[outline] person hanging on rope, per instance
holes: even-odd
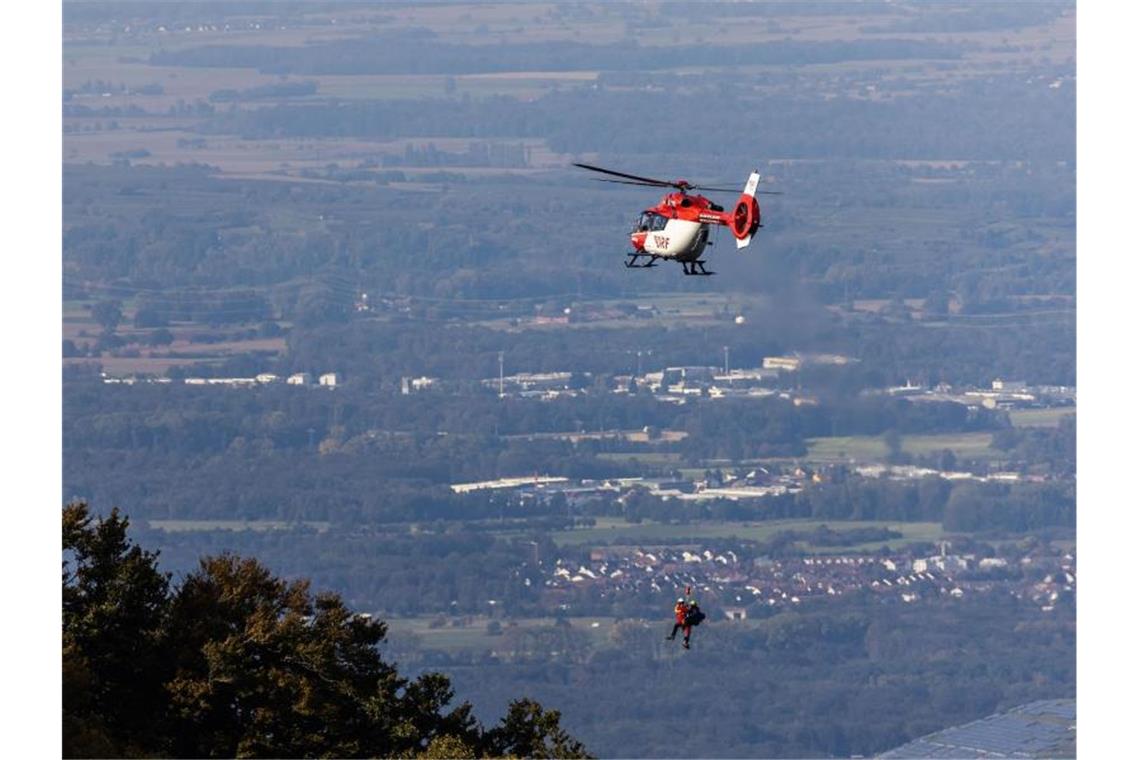
[[[685,623],[688,611],[688,604],[683,597],[679,597],[675,605],[674,610],[675,622],[671,633],[665,638],[668,640],[674,640],[679,629],[684,629],[684,646],[688,648],[688,642],[690,634],[690,629]]]
[[[684,628],[685,634],[683,644],[685,649],[690,649],[690,644],[689,640],[692,627],[697,626],[704,620],[705,615],[700,609],[696,600],[692,598],[688,601]]]
[[[669,640],[674,640],[678,630],[684,630],[683,645],[684,649],[690,649],[690,640],[692,627],[699,624],[705,617],[695,599],[691,597],[691,587],[686,587],[685,593],[688,598],[679,597],[674,608],[675,622],[671,634],[665,638]]]

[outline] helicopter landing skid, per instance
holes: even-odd
[[[647,268],[657,266],[656,262],[659,257],[655,255],[638,252],[629,252],[624,265],[628,268]],[[647,257],[649,261],[645,263],[638,263],[638,260],[643,257]]]
[[[685,275],[708,276],[714,275],[715,272],[708,271],[705,269],[703,260],[697,260],[690,262],[682,262],[683,271]]]

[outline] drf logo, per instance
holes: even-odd
[[[655,244],[659,248],[667,248],[669,244],[669,237],[661,235],[653,235]]]

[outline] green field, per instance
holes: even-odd
[[[487,634],[487,625],[493,618],[482,615],[478,616],[449,619],[437,617],[386,618],[393,639],[410,635],[415,637],[421,648],[448,651],[494,649],[504,636]],[[612,618],[600,617],[571,617],[567,619],[572,627],[588,634],[593,647],[605,644],[615,622]],[[550,617],[507,620],[499,619],[504,633],[514,626],[525,629],[549,627],[555,624],[555,618]],[[453,626],[452,620],[460,621],[467,624]],[[437,623],[442,620],[446,622],[433,628],[433,620]]]
[[[677,453],[663,452],[600,452],[596,456],[600,459],[626,463],[635,460],[642,464],[659,465],[667,465],[676,464],[682,461],[682,455]]]
[[[958,459],[998,459],[1002,453],[990,448],[992,433],[951,433],[942,434],[901,436],[902,452],[916,456],[924,456],[950,449]],[[885,460],[888,452],[887,447],[881,436],[837,436],[808,439],[808,453],[806,460],[813,463],[862,462],[876,462]]]
[[[1012,410],[1008,414],[1013,425],[1017,427],[1056,427],[1060,425],[1062,419],[1067,416],[1076,414],[1076,407],[1061,407],[1059,408]]]
[[[247,531],[291,530],[300,527],[306,527],[323,533],[328,530],[330,523],[313,521],[307,522],[295,522],[264,520],[173,520],[151,520],[145,521],[150,528],[170,532],[214,531],[222,530],[237,531]]]
[[[874,542],[871,546],[833,547],[816,547],[805,544],[804,549],[825,553],[859,551],[865,548],[875,548],[885,543],[891,547],[913,542],[939,540],[944,534],[940,523],[900,523],[884,521],[828,521],[816,519],[797,519],[756,522],[725,522],[678,524],[644,523],[636,524],[620,519],[600,518],[594,527],[552,533],[552,538],[558,545],[586,545],[607,543],[619,538],[647,544],[657,541],[679,539],[712,539],[735,538],[758,541],[767,541],[778,532],[796,529],[809,530],[825,524],[835,530],[874,527],[885,527],[903,533],[903,538],[885,542]]]

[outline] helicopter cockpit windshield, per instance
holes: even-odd
[[[641,232],[652,231],[660,231],[665,228],[668,218],[660,214],[648,211],[644,211],[641,215],[637,223],[635,231]]]

